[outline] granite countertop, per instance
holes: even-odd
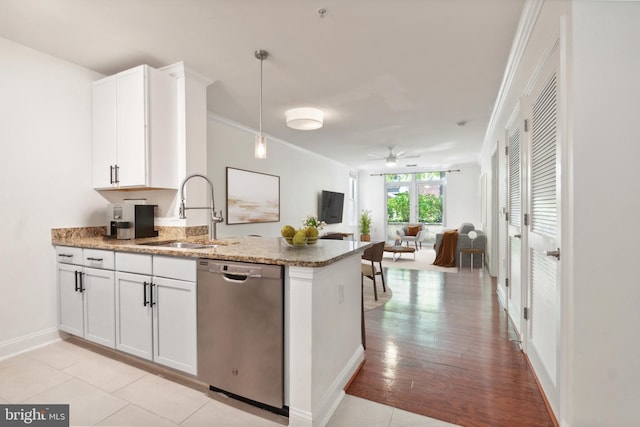
[[[99,233],[82,232],[89,229],[53,229],[52,234],[52,244],[56,245],[108,250],[124,252],[212,259],[268,264],[307,267],[322,267],[361,251],[372,244],[368,242],[359,242],[348,240],[342,240],[319,239],[316,244],[304,247],[288,247],[280,237],[245,237],[223,238],[212,241],[205,235],[192,236],[180,238],[168,238],[162,235],[155,238],[149,238],[129,240],[119,240],[103,236]],[[143,245],[145,242],[174,240],[220,246],[212,248],[193,249]]]

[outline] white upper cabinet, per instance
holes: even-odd
[[[94,83],[93,91],[93,184],[95,188],[115,187],[114,180],[114,167],[117,163],[116,132],[116,75]]]
[[[142,188],[177,188],[178,119],[177,108],[177,84],[176,79],[146,65],[142,65],[95,82],[93,89],[93,186],[97,189]]]

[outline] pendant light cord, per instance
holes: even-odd
[[[261,55],[260,60],[260,100],[259,121],[259,130],[261,136],[262,134],[262,115],[263,93],[263,58]]]
[[[257,50],[254,54],[256,58],[260,60],[260,99],[259,122],[259,132],[262,136],[262,115],[263,93],[263,62],[268,56],[268,52],[264,50]]]

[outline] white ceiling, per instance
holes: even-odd
[[[501,82],[524,0],[69,0],[0,0],[0,36],[108,75],[144,63],[158,68],[182,61],[193,70],[215,82],[208,88],[208,110],[250,128],[258,129],[260,61],[255,58],[254,50],[268,50],[270,57],[264,61],[263,130],[269,135],[361,169],[383,169],[385,160],[374,160],[368,154],[386,155],[389,146],[419,157],[402,160],[397,165],[415,164],[422,169],[438,170],[459,163],[476,161]],[[314,131],[297,131],[285,127],[284,111],[299,106],[313,106],[325,110],[325,127]],[[321,8],[328,10],[323,19],[317,11]]]

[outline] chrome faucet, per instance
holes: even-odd
[[[211,221],[209,227],[209,240],[217,240],[217,224],[223,222],[222,211],[217,216],[215,211],[214,196],[213,184],[205,175],[199,174],[193,174],[186,177],[182,183],[180,192],[181,202],[179,210],[179,219],[186,219],[186,210],[191,209],[209,209],[211,212]],[[184,191],[187,181],[195,177],[199,177],[207,181],[211,191],[211,207],[187,207],[185,204],[185,200]]]

